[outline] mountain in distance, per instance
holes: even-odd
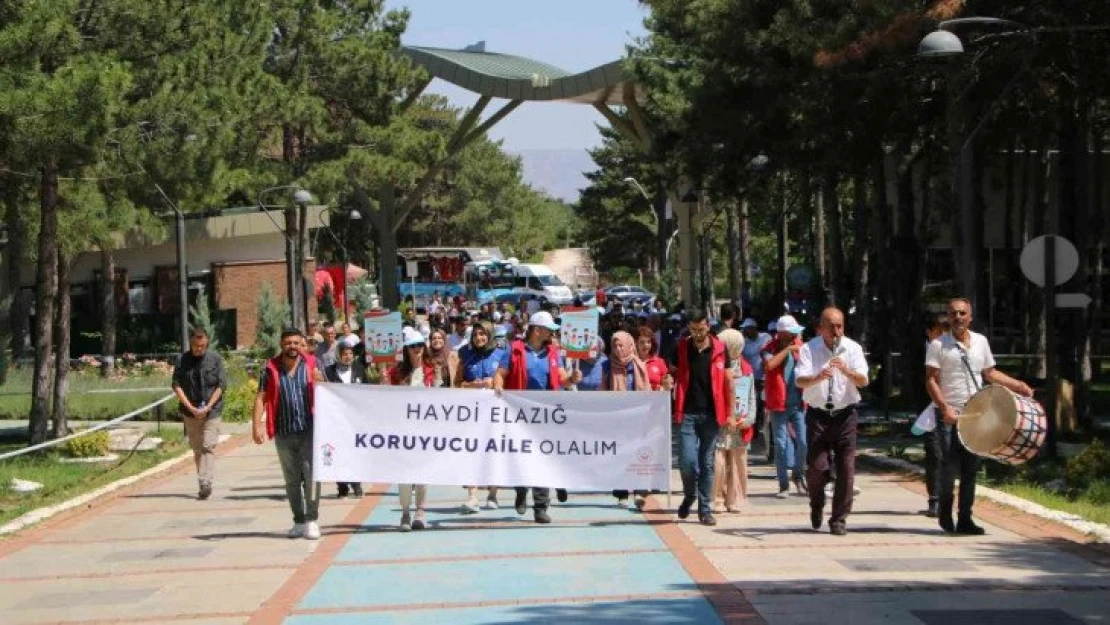
[[[589,185],[584,173],[598,170],[597,166],[585,149],[532,149],[515,152],[522,159],[523,180],[537,190],[543,191],[555,198],[571,203],[578,201],[581,190]]]

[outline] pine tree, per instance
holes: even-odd
[[[280,352],[280,337],[283,330],[288,324],[289,312],[289,304],[278,300],[273,287],[268,281],[261,286],[259,297],[255,344],[256,355],[269,359]]]

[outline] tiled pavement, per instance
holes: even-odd
[[[273,448],[244,445],[241,438],[222,449],[216,496],[206,503],[193,500],[194,483],[188,466],[123,491],[94,506],[0,543],[0,622],[293,623],[303,625],[346,623],[771,623],[886,623],[962,625],[966,623],[1105,623],[1110,610],[1109,554],[1063,529],[996,506],[979,505],[990,534],[981,538],[948,538],[918,512],[924,504],[919,485],[888,474],[864,474],[846,538],[810,531],[805,498],[776,499],[769,467],[753,466],[752,498],[741,515],[720,515],[717,528],[675,522],[658,495],[644,515],[616,508],[608,495],[572,493],[569,502],[552,506],[553,526],[539,526],[511,511],[512,491],[502,492],[503,509],[459,516],[460,488],[430,488],[429,530],[399,534],[396,495],[382,487],[360,500],[325,498],[322,505],[322,541],[290,540],[283,536],[290,522]]]

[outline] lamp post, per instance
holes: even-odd
[[[297,189],[293,196],[294,203],[303,208],[311,199],[311,194],[296,185],[283,185],[265,189],[258,193],[256,200],[259,207],[283,235],[285,239],[287,300],[290,307],[290,322],[292,327],[298,328],[298,311],[299,298],[297,294],[298,273],[295,269],[296,255],[296,244],[285,228],[278,223],[263,201],[263,196],[268,193],[280,190]]]

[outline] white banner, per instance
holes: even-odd
[[[398,387],[317,383],[315,388],[314,477],[320,482],[349,481],[451,485],[542,486],[584,490],[633,489],[668,489],[671,465],[670,398],[666,392],[567,392],[549,391],[505,392],[499,398],[491,390],[457,389],[414,389]]]

